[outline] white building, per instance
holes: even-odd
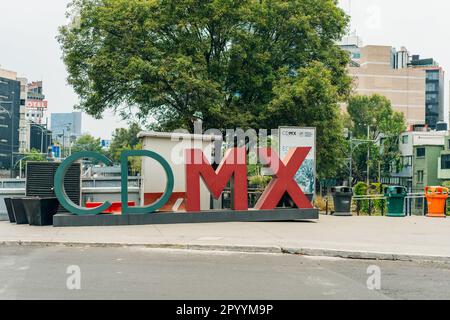
[[[392,184],[393,183],[405,186],[410,190],[411,190],[413,186],[414,164],[413,160],[414,156],[414,147],[419,146],[444,146],[445,138],[448,133],[447,131],[408,131],[400,135],[399,146],[399,150],[401,154],[400,167],[397,168],[393,167],[391,171],[391,178],[393,178]]]

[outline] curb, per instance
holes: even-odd
[[[138,248],[159,249],[182,250],[213,251],[223,252],[252,253],[285,254],[306,256],[325,257],[331,257],[347,259],[372,260],[418,262],[429,262],[450,263],[450,257],[444,256],[388,253],[382,252],[373,252],[310,248],[278,247],[280,246],[253,246],[241,245],[187,244],[171,244],[119,243],[72,242],[54,241],[28,241],[12,240],[10,241],[0,241],[0,246],[41,246],[50,247],[54,246],[75,247],[119,248]]]
[[[12,240],[10,241],[0,241],[0,246],[43,246],[47,247],[54,246],[77,247],[92,247],[115,248],[138,248],[161,249],[184,250],[211,251],[242,252],[240,253],[265,253],[280,254],[284,252],[280,247],[274,246],[226,245],[178,244],[168,244],[158,243],[154,244],[132,243],[112,243],[78,242],[48,241],[21,241]]]
[[[393,261],[416,262],[429,262],[450,263],[450,257],[446,256],[424,255],[391,253],[381,252],[350,251],[342,250],[307,248],[281,248],[283,253],[290,254],[308,256],[314,256],[333,257],[347,259],[372,260]]]

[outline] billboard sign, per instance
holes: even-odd
[[[101,147],[104,148],[110,148],[111,144],[111,140],[107,140],[103,139],[101,141]]]
[[[285,157],[291,149],[301,147],[310,147],[311,149],[306,158],[295,175],[295,180],[305,194],[315,194],[316,170],[316,128],[286,127],[279,127],[279,154],[281,159],[284,159]]]
[[[26,107],[27,109],[40,110],[46,110],[48,106],[48,101],[46,100],[38,100],[28,99],[26,103]]]
[[[52,149],[53,157],[56,158],[60,158],[61,154],[60,156],[60,146],[54,145],[53,144]]]

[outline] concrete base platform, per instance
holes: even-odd
[[[60,227],[91,226],[110,226],[133,225],[160,224],[199,223],[224,222],[249,222],[272,221],[314,220],[319,218],[319,214],[318,209],[304,209],[281,208],[273,210],[255,210],[241,211],[225,210],[192,212],[188,213],[172,212],[145,214],[113,215],[109,214],[79,216],[71,214],[58,214],[53,217],[53,227]]]

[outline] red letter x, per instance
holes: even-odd
[[[272,152],[272,149],[268,148],[259,148],[259,156],[262,163],[269,165],[275,175],[262,195],[256,204],[254,209],[265,210],[270,210],[275,208],[280,201],[283,195],[287,192],[298,208],[314,208],[294,179],[294,177],[300,167],[311,149],[310,147],[292,148],[283,161],[280,160],[276,153]]]

